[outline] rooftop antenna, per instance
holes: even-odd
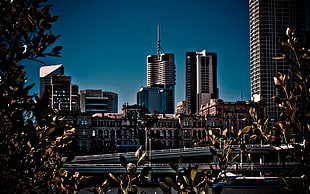
[[[157,28],[157,54],[160,55],[161,53],[160,38],[160,25],[158,25]]]

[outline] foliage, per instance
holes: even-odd
[[[73,193],[79,191],[79,186],[84,177],[79,176],[79,173],[74,171],[68,172],[62,168],[63,161],[61,156],[70,154],[70,145],[72,141],[72,133],[74,133],[72,126],[65,124],[63,118],[58,117],[48,106],[48,99],[47,94],[40,99],[35,95],[31,96],[28,93],[34,84],[27,85],[26,73],[23,68],[19,63],[26,59],[37,61],[39,57],[52,56],[59,56],[62,46],[57,46],[49,51],[47,50],[50,45],[54,43],[59,36],[55,36],[51,31],[52,23],[58,20],[58,16],[50,16],[49,11],[51,5],[45,4],[46,0],[0,0],[0,103],[0,162],[1,166],[0,171],[0,189],[2,193],[50,193],[54,192]]]
[[[208,193],[209,191],[209,186],[207,183],[207,175],[204,171],[202,172],[198,172],[198,168],[197,166],[193,167],[189,166],[188,168],[183,167],[183,169],[179,169],[182,159],[180,157],[177,163],[169,162],[170,167],[176,172],[175,180],[169,177],[165,177],[165,181],[160,182],[160,187],[163,192],[167,194],[169,194],[173,191],[170,189],[173,189],[179,193]]]
[[[276,137],[272,136],[272,131],[269,124],[269,119],[260,118],[258,113],[256,109],[252,107],[249,109],[249,113],[251,117],[251,125],[246,126],[241,130],[239,131],[238,135],[245,134],[249,134],[250,136],[250,140],[255,143],[267,144],[272,142],[275,138]]]
[[[273,58],[277,60],[284,60],[291,67],[285,72],[278,72],[278,75],[273,78],[277,94],[278,95],[271,97],[281,112],[279,116],[279,120],[271,127],[268,119],[257,119],[257,112],[251,108],[250,113],[253,119],[252,125],[244,128],[240,133],[251,134],[251,138],[261,140],[265,143],[287,144],[289,154],[284,159],[288,161],[301,162],[296,168],[289,171],[284,168],[280,177],[286,188],[292,191],[294,185],[283,177],[300,176],[304,178],[303,191],[308,190],[310,181],[308,176],[310,173],[310,148],[309,144],[310,124],[310,52],[309,48],[304,48],[298,49],[301,43],[299,43],[294,31],[289,28],[286,30],[287,40],[281,42],[281,48],[282,56]],[[292,144],[293,139],[302,144]],[[281,132],[278,136],[274,131]]]
[[[287,37],[288,37],[287,41],[281,42],[282,48],[282,58],[286,60],[292,66],[286,74],[279,72],[277,77],[274,77],[274,81],[276,88],[277,92],[277,96],[274,96],[273,99],[278,105],[279,109],[281,110],[280,119],[276,124],[283,135],[285,143],[294,135],[302,135],[309,134],[310,130],[310,61],[310,50],[306,48],[298,49],[298,40],[295,36],[295,31],[288,28],[286,32]]]
[[[132,163],[128,162],[124,156],[120,155],[120,162],[123,167],[124,167],[126,172],[121,174],[118,178],[111,173],[109,173],[109,177],[115,181],[119,184],[118,193],[121,194],[131,194],[138,193],[138,186],[134,184],[134,180],[135,181],[140,178],[140,179],[144,180],[148,177],[146,177],[152,168],[153,167],[147,166],[143,167],[143,168],[140,173],[137,172],[139,167],[140,167],[144,165],[149,162],[145,160],[146,152],[142,151],[142,147],[139,147],[135,154],[136,159],[135,163]]]
[[[287,37],[287,41],[282,41],[281,44],[282,57],[275,59],[285,59],[291,66],[287,73],[278,73],[277,77],[274,77],[274,82],[277,92],[277,96],[272,97],[274,101],[278,104],[279,109],[281,110],[280,119],[274,126],[282,133],[282,143],[290,144],[293,137],[297,141],[303,143],[293,145],[294,149],[289,149],[289,153],[286,157],[287,160],[297,161],[301,162],[299,166],[291,171],[281,174],[284,176],[302,176],[305,181],[303,185],[304,191],[308,190],[310,182],[309,173],[310,175],[310,146],[309,142],[310,122],[310,52],[309,48],[304,48],[298,49],[300,45],[294,31],[288,28],[286,32]],[[288,180],[282,179],[286,184],[288,189],[292,189],[293,185],[288,183]]]

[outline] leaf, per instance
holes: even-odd
[[[63,46],[57,46],[53,48],[51,52],[55,54],[60,54],[60,52],[58,51],[62,50]]]
[[[164,182],[160,182],[160,184],[159,185],[161,190],[165,193],[171,193],[171,191],[170,187],[165,184]]]
[[[190,184],[189,179],[185,176],[183,176],[183,178],[185,182],[189,187]]]
[[[228,131],[227,127],[223,132],[222,135],[222,136],[226,137],[226,135]]]
[[[168,177],[165,177],[165,181],[166,181],[168,185],[172,185],[173,181],[172,178]]]
[[[210,151],[213,156],[216,156],[217,154],[216,150],[215,150],[212,148],[210,148]]]
[[[134,167],[130,169],[129,174],[130,177],[135,177],[137,168],[138,167]]]
[[[245,134],[243,133],[249,133],[250,129],[251,131],[251,126],[246,126],[242,129],[241,133]]]
[[[283,123],[281,122],[276,123],[278,124],[280,128],[282,133],[285,134],[286,133],[286,129]]]
[[[50,127],[52,128],[48,128],[50,129],[46,131],[45,134],[45,135],[49,135],[54,132],[55,128],[56,127]]]
[[[149,172],[150,171],[152,170],[152,167],[144,167],[141,172],[140,175],[141,176],[143,177],[147,175]]]
[[[195,181],[195,180],[197,173],[197,168],[193,168],[191,171],[191,180],[194,181]]]
[[[140,157],[138,160],[137,164],[139,165],[141,161],[145,158],[146,152],[144,152]]]
[[[172,162],[169,162],[170,167],[175,171],[177,172],[178,170],[178,165]]]
[[[49,22],[56,22],[59,18],[59,16],[53,16],[52,18],[51,16],[51,21]]]
[[[127,165],[128,163],[126,159],[123,155],[120,155],[120,163],[123,167],[127,168]]]
[[[137,158],[140,158],[142,153],[142,146],[140,146],[137,150],[135,154],[136,159]]]
[[[115,181],[119,183],[119,180],[111,173],[108,174],[110,178],[111,178]]]

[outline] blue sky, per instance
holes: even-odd
[[[174,53],[176,68],[176,102],[185,99],[185,52],[200,51],[204,49],[210,52],[216,52],[218,56],[218,79],[219,97],[226,101],[233,101],[240,100],[242,92],[243,100],[250,100],[249,61],[249,27],[248,0],[223,0],[219,1],[209,0],[90,0],[86,1],[68,0],[53,0],[49,2],[55,6],[51,10],[53,15],[60,15],[59,19],[53,26],[53,33],[62,35],[55,45],[63,45],[62,58],[50,58],[42,59],[49,65],[62,63],[65,68],[65,74],[72,77],[73,83],[79,85],[80,89],[100,89],[119,93],[119,110],[124,103],[136,104],[136,94],[141,86],[146,86],[146,55],[156,54],[157,25],[161,25],[161,45],[165,53]],[[26,67],[29,83],[37,83],[32,92],[39,93],[39,70],[40,64],[36,64]]]

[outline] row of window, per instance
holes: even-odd
[[[91,137],[106,138],[112,138],[110,139],[117,138],[139,138],[140,136],[138,130],[131,130],[125,131],[125,133],[120,130],[104,130],[100,129],[96,130],[97,129],[92,129],[91,132]],[[180,137],[179,130],[150,130],[148,134],[148,137],[157,139],[164,138],[176,138]],[[207,133],[203,130],[194,130],[192,131],[188,130],[184,130],[182,135],[186,138],[205,138]],[[89,130],[87,129],[81,129],[80,135],[88,137],[89,135]]]

